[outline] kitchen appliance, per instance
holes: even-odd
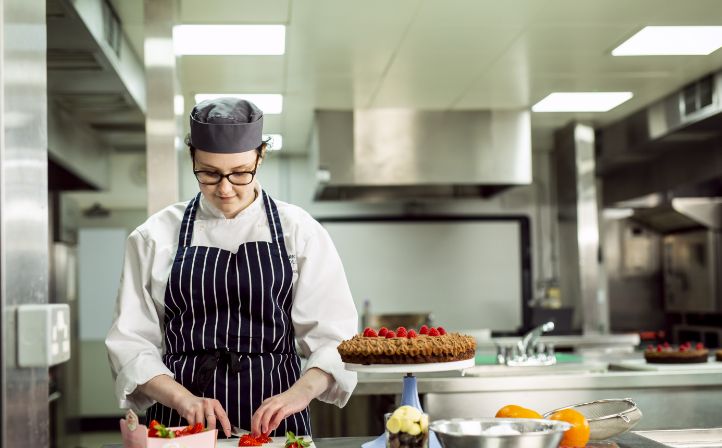
[[[687,311],[698,312],[710,312],[722,310],[722,289],[720,283],[722,248],[722,235],[718,232],[706,229],[696,230],[666,235],[663,239],[663,270],[665,307],[667,311],[683,312]]]

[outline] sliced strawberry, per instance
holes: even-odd
[[[399,337],[406,337],[408,333],[405,327],[401,326],[399,326],[396,331],[396,335]]]
[[[419,334],[424,335],[428,334],[429,330],[429,329],[426,325],[422,325],[420,329],[419,330]]]
[[[381,327],[381,328],[378,333],[379,336],[384,337],[385,337],[387,333],[389,330],[385,327]]]
[[[440,334],[438,330],[435,328],[433,327],[429,330],[428,335],[431,336],[439,336]]]
[[[415,330],[414,331],[413,329],[408,331],[407,338],[411,339],[413,338],[417,338],[418,336]]]
[[[385,336],[387,338],[394,338],[396,336],[394,332],[389,330],[389,332],[388,330]]]
[[[440,335],[444,335],[448,333],[446,331],[443,327],[439,326],[438,328],[437,326],[437,331],[438,331]]]

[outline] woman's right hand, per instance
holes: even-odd
[[[165,375],[159,375],[137,388],[140,392],[164,405],[174,409],[190,424],[200,423],[211,429],[215,429],[218,422],[228,438],[231,434],[231,425],[226,413],[219,401],[214,399],[194,396],[189,390],[169,376]]]
[[[174,407],[179,414],[183,418],[190,424],[201,423],[205,426],[211,429],[215,429],[218,422],[227,438],[231,436],[231,425],[224,409],[218,400],[209,398],[198,397],[188,392],[178,400]]]

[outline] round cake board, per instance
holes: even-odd
[[[365,373],[414,373],[437,372],[457,370],[461,370],[475,366],[475,358],[470,359],[458,361],[433,363],[411,364],[373,364],[365,365],[361,364],[345,363],[345,367],[347,370]]]

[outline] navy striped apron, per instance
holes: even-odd
[[[250,242],[241,244],[236,253],[213,247],[191,246],[195,218],[201,194],[197,195],[186,207],[180,231],[178,249],[174,260],[165,294],[164,336],[166,349],[163,362],[175,375],[175,379],[196,395],[218,399],[233,425],[249,430],[253,413],[265,399],[285,391],[297,381],[301,374],[300,360],[295,350],[293,326],[291,320],[292,292],[292,268],[286,251],[280,219],[275,202],[263,191],[262,198],[272,237],[272,242]],[[300,434],[311,435],[309,412],[307,408],[286,418],[272,435],[284,435],[287,430]],[[186,424],[175,410],[155,402],[146,413],[148,420],[155,419],[164,425],[179,426]]]

